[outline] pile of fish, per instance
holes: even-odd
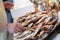
[[[19,33],[15,36],[17,39],[26,40],[39,40],[43,39],[52,31],[54,27],[57,22],[57,12],[53,11],[52,11],[48,13],[46,12],[36,12],[25,15],[21,17],[17,20],[17,23],[22,23],[20,24],[24,27],[28,27],[27,28],[23,33],[19,34]]]

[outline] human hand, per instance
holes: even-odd
[[[5,1],[4,3],[4,7],[7,9],[12,9],[14,6],[12,2]]]
[[[21,26],[21,24],[17,23],[10,23],[8,26],[8,31],[11,33],[16,33],[21,32],[22,33],[26,28]]]

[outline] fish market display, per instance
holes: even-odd
[[[53,11],[52,11],[48,13],[46,12],[37,12],[31,13],[21,17],[17,20],[17,23],[22,23],[20,24],[24,27],[27,27],[27,29],[22,33],[15,36],[15,38],[23,40],[41,40],[45,38],[45,37],[49,35],[49,34],[52,30],[57,22],[57,12]]]

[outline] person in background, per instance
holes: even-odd
[[[0,3],[4,4],[5,10],[6,10],[7,20],[7,24],[1,24],[0,22],[0,31],[2,32],[7,31],[7,37],[8,39],[5,40],[9,40],[8,36],[9,36],[9,33],[16,33],[21,32],[25,30],[25,28],[20,25],[22,24],[17,23],[13,23],[13,21],[10,10],[11,9],[14,7],[13,2],[14,1],[10,1],[10,2],[7,0],[3,0],[3,3],[2,2]],[[2,38],[4,35],[3,33]],[[2,0],[0,0],[1,2]],[[1,39],[3,40],[3,38]],[[1,6],[1,8],[2,8],[2,7]],[[1,21],[1,20],[0,19],[0,21]]]
[[[6,11],[8,23],[8,26],[11,26],[11,24],[13,29],[14,26],[12,25],[19,25],[20,27],[20,24],[18,23],[14,24],[16,23],[13,23],[13,20],[10,10],[11,9],[14,7],[13,2],[13,0],[9,2],[8,0],[3,0],[4,6]],[[17,30],[21,28],[17,27],[15,28],[19,28]],[[10,27],[9,28],[10,30]]]

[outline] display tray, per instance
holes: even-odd
[[[17,33],[18,34],[13,37],[16,38],[18,40],[46,40],[46,39],[56,28],[57,26],[58,28],[59,23],[56,21],[58,20],[57,17],[58,17],[56,11],[51,11],[50,13],[42,12],[34,12],[23,16],[18,18],[16,22],[21,24],[22,27],[26,27],[26,31],[25,29],[21,34],[21,32]]]
[[[60,23],[57,23],[57,25],[55,29],[43,40],[60,40]]]

